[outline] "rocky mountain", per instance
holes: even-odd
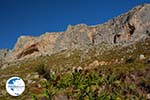
[[[67,50],[79,48],[87,48],[91,46],[94,46],[104,44],[110,48],[116,45],[125,46],[123,45],[128,45],[145,38],[150,36],[150,4],[144,4],[138,6],[134,8],[128,12],[110,20],[108,22],[94,26],[88,26],[84,24],[73,25],[69,25],[66,31],[64,32],[47,32],[38,37],[27,36],[23,36],[19,37],[15,46],[12,51],[7,55],[9,56],[4,57],[4,60],[8,62],[18,60],[22,60],[22,59],[35,57],[43,55],[50,55],[63,50]]]
[[[73,25],[69,25],[65,32],[47,32],[38,37],[28,36],[21,36],[17,41],[13,50],[8,50],[6,49],[0,50],[0,90],[1,88],[0,96],[0,100],[68,100],[149,100],[150,98],[150,31],[150,4],[144,4],[138,6],[134,8],[128,12],[110,20],[105,23],[94,26],[90,26],[83,24]],[[5,88],[6,82],[9,78],[15,76],[17,76],[22,78],[26,84],[26,88],[24,92],[21,96],[15,97],[10,96],[7,92]]]

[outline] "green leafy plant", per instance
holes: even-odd
[[[53,91],[55,90],[53,86],[53,84],[46,82],[45,81],[46,88],[44,94],[44,95],[48,100],[52,100],[53,97],[55,92]]]
[[[38,100],[36,96],[34,94],[32,97],[32,100]]]

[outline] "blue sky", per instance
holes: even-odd
[[[84,23],[88,25],[93,25],[100,24],[107,21],[108,20],[121,14],[126,12],[132,8],[140,4],[146,3],[150,3],[150,0],[0,0],[0,49],[3,48],[7,48],[12,49],[19,36],[24,35],[38,36],[44,33],[44,32],[65,31],[67,27],[69,24],[73,25],[81,23]]]

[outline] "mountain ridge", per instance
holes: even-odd
[[[28,36],[20,36],[17,41],[13,49],[6,54],[5,57],[3,57],[6,62],[14,61],[22,59],[35,57],[43,55],[50,55],[59,52],[63,50],[77,49],[87,48],[91,46],[99,45],[104,44],[110,48],[111,48],[116,45],[125,46],[123,45],[128,45],[145,38],[150,36],[150,29],[149,31],[150,23],[150,18],[147,16],[150,16],[150,4],[144,4],[136,7],[130,10],[130,11],[126,13],[109,20],[103,24],[99,24],[94,26],[89,26],[85,24],[69,25],[68,26],[65,32],[47,32],[38,37]]]

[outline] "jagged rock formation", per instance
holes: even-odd
[[[64,32],[48,33],[48,32],[38,37],[25,36],[21,36],[18,40],[11,54],[12,56],[7,58],[16,59],[23,59],[27,57],[34,57],[36,56],[48,54],[48,55],[64,50],[79,48],[85,48],[90,46],[101,45],[99,44],[104,43],[107,45],[112,47],[116,45],[127,45],[135,42],[150,36],[150,4],[144,4],[134,8],[128,12],[110,20],[106,23],[94,26],[88,26],[84,24],[79,24],[74,26],[70,25],[68,27],[66,31]]]

